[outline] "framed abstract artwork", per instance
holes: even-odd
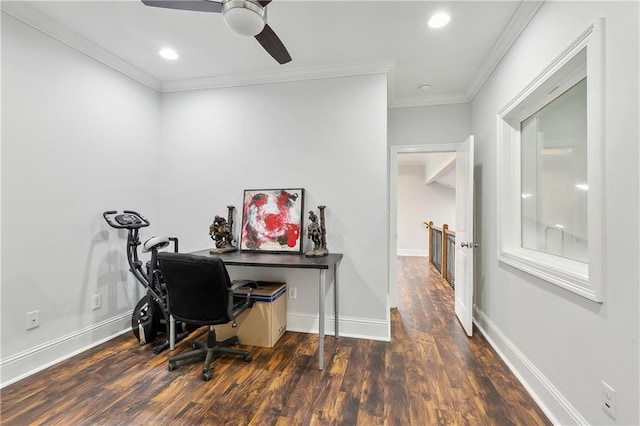
[[[244,251],[284,253],[302,253],[302,242],[301,237],[304,203],[304,188],[291,189],[244,190],[242,216],[241,239],[240,249]]]

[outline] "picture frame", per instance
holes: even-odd
[[[246,252],[293,253],[302,254],[302,248],[303,242],[302,238],[304,205],[304,188],[286,188],[284,189],[254,189],[244,190],[242,209],[242,224],[240,230],[240,250]]]

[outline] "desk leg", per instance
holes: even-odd
[[[172,314],[171,316],[170,314],[170,330],[169,335],[170,333],[169,340],[169,348],[170,350],[174,350],[175,346],[175,339],[176,335],[175,326],[176,324],[175,319]]]
[[[337,339],[339,336],[339,294],[338,271],[338,265],[337,262],[334,266],[334,318],[335,338]]]
[[[319,279],[319,345],[318,343],[319,349],[318,348],[319,358],[319,370],[324,370],[324,340],[325,332],[324,328],[325,316],[325,294],[326,270],[320,270]]]

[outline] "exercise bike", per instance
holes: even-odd
[[[139,237],[139,229],[150,225],[149,221],[139,213],[129,210],[124,210],[122,214],[112,210],[103,212],[103,217],[110,226],[117,229],[127,229],[128,233],[127,242],[127,255],[130,271],[146,290],[146,295],[139,301],[134,309],[131,322],[132,332],[141,345],[151,343],[164,326],[166,335],[165,341],[153,347],[153,352],[157,354],[168,348],[173,348],[174,344],[198,328],[196,327],[173,319],[168,312],[166,291],[161,272],[158,267],[157,256],[158,251],[169,246],[172,241],[174,250],[178,253],[178,239],[174,237],[152,237],[141,244]],[[151,253],[151,258],[144,266],[138,255],[138,247],[142,244],[142,253]]]

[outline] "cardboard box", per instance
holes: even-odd
[[[282,282],[266,282],[258,281],[258,287],[252,291],[251,299],[256,302],[253,307],[244,311],[236,320],[238,326],[234,328],[231,323],[215,327],[217,340],[221,341],[233,336],[237,335],[242,345],[267,347],[273,347],[286,330],[286,284]],[[246,295],[247,288],[236,290],[238,296]]]

